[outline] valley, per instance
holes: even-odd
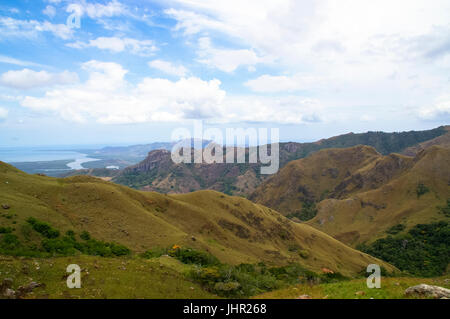
[[[33,290],[26,298],[208,298],[297,298],[304,295],[314,298],[353,298],[358,291],[357,298],[416,298],[404,294],[407,284],[434,283],[448,288],[449,224],[448,203],[450,199],[450,150],[447,144],[448,126],[419,134],[415,132],[387,135],[383,133],[348,134],[310,144],[280,143],[280,170],[272,176],[259,175],[259,164],[176,164],[171,161],[170,151],[155,149],[141,162],[121,169],[91,168],[66,172],[60,177],[28,174],[11,165],[0,162],[0,272],[12,275],[14,290],[32,279],[44,285]],[[80,263],[85,289],[76,292],[63,287],[64,265],[73,262]],[[381,266],[386,285],[384,290],[374,291],[364,289],[367,264],[377,264]],[[131,153],[142,155],[143,147],[104,149],[106,156],[99,161],[89,163],[127,161]],[[114,152],[128,155],[106,160]],[[146,278],[147,284],[138,286],[139,278]],[[372,145],[359,145],[361,139]]]

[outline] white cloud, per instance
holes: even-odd
[[[256,92],[284,93],[305,90],[314,90],[313,96],[320,98],[325,107],[341,105],[351,106],[358,105],[360,109],[354,108],[354,112],[364,113],[364,105],[377,105],[384,107],[395,105],[404,110],[433,102],[434,98],[450,90],[448,78],[450,55],[450,23],[450,2],[446,0],[429,1],[425,0],[372,1],[368,0],[317,1],[309,0],[247,0],[210,1],[202,0],[173,0],[164,12],[177,22],[173,30],[190,40],[206,38],[223,46],[225,42],[243,48],[242,56],[222,55],[213,50],[204,50],[199,61],[229,72],[244,64],[254,67],[258,63],[270,63],[271,68],[276,68],[273,74],[266,74],[246,82],[246,86]]]
[[[62,39],[66,40],[72,37],[74,31],[65,24],[53,24],[47,21],[41,22],[34,20],[20,20],[9,17],[0,17],[0,32],[4,38],[9,37],[18,37],[31,38],[35,37],[42,32],[50,32],[54,35]]]
[[[322,87],[326,83],[331,83],[332,81],[330,78],[313,76],[305,74],[298,74],[291,76],[282,75],[278,76],[274,76],[265,74],[255,79],[250,80],[244,83],[248,87],[253,91],[257,92],[266,93],[291,92],[296,91],[316,89]]]
[[[219,49],[212,47],[210,38],[206,37],[201,37],[198,42],[198,52],[199,57],[198,61],[211,67],[213,67],[225,72],[234,72],[240,65],[253,66],[267,60],[267,59],[258,56],[253,50],[243,49]]]
[[[158,49],[152,40],[138,40],[130,38],[106,37],[99,37],[88,42],[89,43],[79,41],[72,43],[67,44],[67,46],[74,48],[80,49],[88,47],[95,47],[99,49],[106,50],[116,53],[127,51],[133,54],[144,56],[150,56],[154,54]]]
[[[43,67],[43,65],[39,64],[34,62],[21,60],[13,58],[6,56],[0,55],[0,63],[13,64],[13,65],[26,66],[32,66]]]
[[[81,122],[92,119],[100,123],[133,123],[159,121],[175,121],[183,118],[210,117],[219,111],[219,107],[225,95],[224,91],[219,88],[220,84],[219,80],[204,81],[194,77],[181,79],[175,82],[158,78],[144,78],[138,85],[133,85],[124,79],[127,70],[123,69],[121,65],[114,63],[108,63],[96,61],[90,61],[83,64],[83,68],[90,74],[87,81],[76,86],[65,89],[48,90],[43,98],[26,96],[21,104],[26,107],[39,111],[51,111],[68,120]]]
[[[435,119],[439,117],[447,116],[447,118],[450,118],[450,95],[443,95],[436,99],[435,103],[429,106],[425,106],[419,109],[419,116],[424,119]]]
[[[12,88],[21,89],[30,89],[55,85],[59,85],[70,84],[74,83],[78,81],[78,77],[76,73],[72,73],[67,71],[60,73],[50,73],[46,71],[39,71],[39,72],[28,69],[25,69],[17,71],[8,71],[0,75],[0,85]]]
[[[45,9],[42,11],[43,13],[44,14],[51,18],[53,18],[56,14],[56,10],[54,6],[48,5],[47,5]]]
[[[2,121],[6,119],[8,115],[8,110],[1,107],[0,108],[0,121]]]
[[[225,104],[227,111],[221,118],[213,119],[217,122],[251,122],[289,124],[295,124],[319,122],[323,120],[323,108],[319,100],[297,96],[271,97],[250,96],[234,96],[226,99]]]
[[[153,68],[157,69],[167,74],[176,76],[180,77],[184,77],[187,73],[188,71],[184,66],[180,65],[176,66],[171,63],[171,62],[160,60],[155,60],[148,62],[148,64],[151,68]]]
[[[123,123],[166,122],[178,121],[184,119],[206,119],[212,122],[240,122],[244,121],[294,123],[314,122],[320,120],[321,108],[319,101],[293,96],[281,98],[270,98],[253,96],[233,97],[227,97],[225,91],[219,87],[221,82],[216,79],[205,81],[195,77],[182,78],[176,81],[171,81],[166,79],[145,77],[135,85],[125,80],[126,71],[120,64],[95,61],[90,61],[83,64],[83,69],[87,71],[89,76],[85,82],[66,88],[60,88],[47,91],[43,97],[26,96],[21,102],[22,106],[37,111],[54,113],[69,121],[85,122],[91,120],[106,124]]]
[[[93,19],[106,18],[110,18],[115,16],[119,16],[128,14],[129,12],[126,6],[116,0],[111,1],[105,4],[97,3],[89,3],[84,0],[78,3],[70,3],[66,10],[68,12],[77,12],[80,16],[85,15]]]

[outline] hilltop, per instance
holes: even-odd
[[[389,270],[393,270],[392,266],[347,246],[308,225],[294,223],[273,210],[239,197],[228,196],[214,191],[203,191],[179,195],[166,195],[150,192],[141,192],[88,176],[78,176],[61,179],[42,176],[28,175],[7,164],[0,163],[0,202],[9,208],[2,211],[5,218],[0,219],[0,226],[13,229],[13,233],[21,243],[40,247],[37,236],[28,234],[25,227],[30,217],[49,223],[62,234],[72,230],[78,234],[86,230],[95,239],[107,242],[114,242],[129,248],[136,254],[156,247],[187,246],[210,253],[215,256],[222,262],[230,264],[266,262],[275,265],[282,265],[291,262],[297,262],[314,271],[319,271],[324,267],[348,275],[353,275],[361,271],[370,263],[379,263]]]

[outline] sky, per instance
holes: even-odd
[[[0,0],[0,147],[20,146],[109,144],[113,145],[170,141],[173,130],[179,127],[192,127],[191,120],[203,120],[206,127],[250,127],[279,128],[281,141],[312,141],[348,132],[424,130],[450,123],[450,1],[446,0],[338,0],[208,0],[103,0]]]

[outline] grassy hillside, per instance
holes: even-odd
[[[114,182],[134,188],[165,193],[184,193],[204,189],[213,189],[231,195],[249,196],[269,176],[259,174],[261,164],[173,164],[169,152],[165,150],[158,150],[150,153],[146,159],[141,162],[126,169],[118,176],[114,178]],[[367,145],[373,147],[382,154],[388,154],[394,152],[401,152],[409,147],[416,146],[420,143],[437,138],[447,133],[448,127],[440,127],[432,130],[389,133],[379,132],[370,132],[357,134],[351,133],[325,139],[312,143],[280,143],[279,148],[280,152],[280,168],[291,161],[303,158],[322,149],[352,147],[358,145]]]
[[[409,287],[421,284],[435,285],[447,288],[450,288],[448,276],[437,278],[413,278],[409,277],[387,278],[381,278],[381,289],[368,289],[366,283],[366,279],[364,278],[334,283],[328,283],[316,285],[303,284],[262,294],[254,297],[256,299],[296,299],[303,295],[307,295],[314,299],[368,299],[372,298],[377,299],[410,299],[419,298],[419,296],[406,296],[404,292]]]
[[[306,158],[290,162],[276,174],[271,177],[258,188],[249,198],[252,200],[275,209],[286,215],[292,214],[293,215],[300,214],[305,203],[313,202],[317,202],[329,196],[341,182],[356,172],[381,156],[374,148],[366,146],[357,146],[352,148],[340,149],[326,149],[312,154]]]
[[[293,223],[275,211],[242,198],[229,196],[213,191],[204,191],[181,195],[163,195],[155,193],[137,191],[92,177],[81,176],[58,179],[49,177],[28,175],[6,164],[0,163],[0,203],[8,208],[1,208],[0,227],[12,229],[12,235],[17,236],[19,242],[26,246],[34,245],[37,249],[41,249],[41,238],[27,228],[29,216],[48,223],[62,234],[72,230],[77,234],[87,231],[96,240],[124,245],[136,253],[159,247],[169,247],[175,244],[209,252],[217,257],[221,262],[230,264],[266,262],[275,265],[282,265],[291,262],[297,262],[314,271],[319,271],[324,267],[346,275],[352,275],[374,262],[383,264],[386,268],[392,270],[391,266],[350,248],[310,226]]]
[[[106,258],[90,256],[82,256],[39,259],[19,259],[0,255],[0,279],[7,277],[13,280],[13,290],[22,285],[26,285],[33,281],[45,284],[45,287],[36,288],[26,298],[72,298],[95,299],[133,298],[137,299],[144,298],[177,298],[181,299],[216,298],[218,297],[203,290],[199,285],[187,279],[183,274],[183,265],[176,260],[163,257],[155,260],[120,258]],[[82,268],[81,277],[81,289],[71,289],[67,288],[65,277],[67,277],[66,266],[76,263]]]
[[[450,196],[450,149],[435,146],[418,154],[414,159],[411,167],[398,175],[377,186],[373,189],[362,187],[361,192],[357,192],[348,184],[350,190],[349,195],[342,199],[325,199],[317,205],[318,211],[317,215],[307,223],[351,245],[364,242],[369,242],[385,236],[390,228],[399,224],[404,225],[404,232],[419,224],[426,224],[450,218],[438,207],[445,206]],[[374,169],[367,169],[361,172],[363,182],[371,173]],[[408,167],[411,159],[405,159]]]

